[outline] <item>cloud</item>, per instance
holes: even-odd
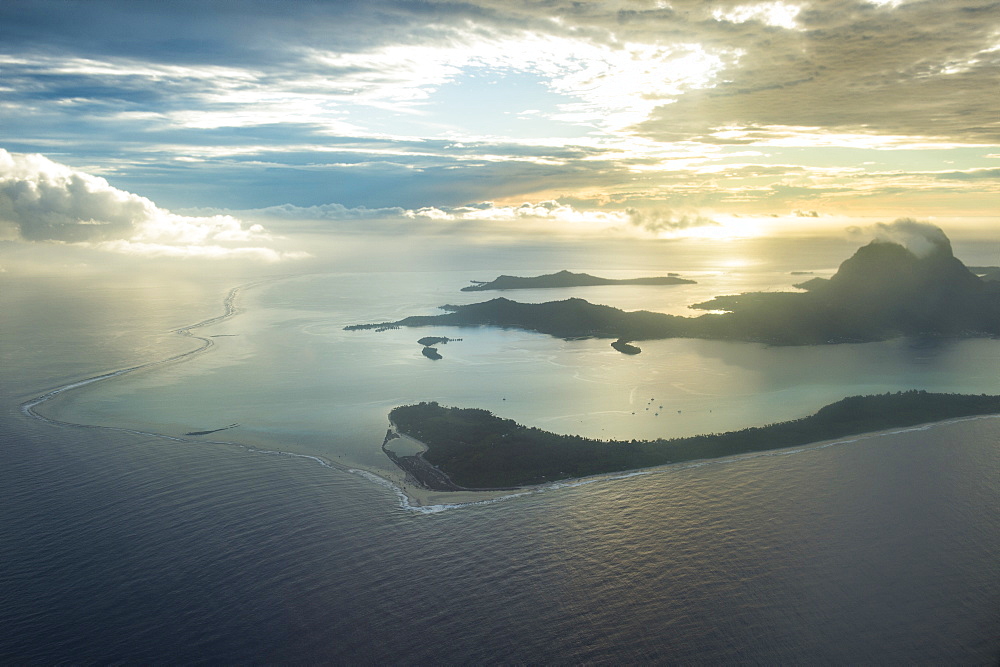
[[[724,225],[704,215],[694,212],[682,214],[666,209],[624,207],[626,208],[584,208],[553,200],[527,202],[517,205],[497,205],[492,202],[484,202],[458,207],[428,207],[405,212],[406,217],[436,223],[479,223],[478,229],[512,229],[524,234],[594,234],[610,237],[650,237],[702,235],[706,229],[722,229]]]
[[[207,130],[291,123],[314,126],[331,135],[377,136],[387,128],[373,120],[372,108],[395,114],[420,114],[435,93],[471,73],[531,74],[564,102],[557,107],[538,111],[545,117],[571,124],[618,129],[644,120],[656,106],[675,99],[688,90],[710,87],[722,70],[736,62],[740,53],[725,46],[680,42],[665,44],[627,42],[611,45],[583,37],[528,30],[501,29],[485,23],[475,30],[442,28],[435,41],[379,43],[378,36],[365,48],[353,49],[338,41],[322,49],[300,43],[273,52],[281,67],[256,61],[235,66],[165,62],[115,55],[87,57],[33,54],[31,58],[1,55],[10,104],[25,107],[55,100],[78,114],[116,117],[173,129]],[[461,118],[449,118],[446,124],[460,131]],[[447,109],[437,112],[447,118]]]
[[[505,205],[487,201],[456,206],[442,205],[406,209],[398,207],[372,208],[349,208],[339,204],[305,207],[286,205],[249,210],[239,212],[242,216],[257,219],[309,220],[351,223],[337,226],[337,230],[399,230],[392,223],[410,221],[424,224],[427,231],[435,224],[464,223],[485,223],[497,228],[513,223],[537,223],[534,231],[539,231],[547,225],[550,231],[558,227],[583,231],[609,230],[623,227],[628,222],[628,214],[621,210],[584,209],[552,200]],[[411,226],[409,231],[421,231]]]
[[[205,216],[226,216],[237,215],[244,218],[255,219],[301,221],[357,221],[386,219],[405,216],[407,210],[400,207],[369,208],[365,207],[348,207],[339,203],[332,203],[310,206],[298,206],[287,203],[281,205],[250,209],[243,209],[237,211],[207,207],[188,209],[183,212]]]
[[[484,202],[456,207],[427,207],[406,212],[407,217],[424,217],[430,219],[449,220],[510,221],[530,219],[539,219],[571,223],[590,223],[608,225],[616,225],[622,222],[623,217],[620,211],[581,210],[553,200],[532,203],[528,202],[517,205],[496,205],[492,202]]]
[[[781,2],[768,2],[758,4],[738,5],[727,9],[719,7],[713,10],[712,15],[717,21],[726,21],[734,23],[744,23],[750,21],[757,21],[765,25],[790,29],[799,29],[796,19],[802,8],[795,5],[791,5]]]
[[[802,128],[807,142],[825,133],[934,137],[964,142],[997,140],[993,99],[979,91],[991,89],[1000,58],[992,3],[981,0],[941,2],[845,2],[841,0],[638,3],[626,11],[617,0],[522,2],[487,0],[418,3],[395,0],[299,2],[294,10],[278,11],[266,3],[233,6],[217,3],[173,2],[158,6],[97,0],[80,5],[37,0],[0,4],[0,20],[5,26],[5,99],[18,109],[87,110],[95,113],[130,112],[132,121],[158,121],[168,128],[202,129],[296,122],[338,133],[372,136],[387,128],[369,108],[419,111],[435,91],[471,72],[523,72],[537,76],[543,87],[566,98],[559,109],[531,106],[550,118],[620,131],[629,122],[639,134],[663,140],[720,140],[712,135],[727,128]],[[752,134],[728,142],[753,141]]]
[[[592,206],[593,202],[566,202],[552,199],[518,204],[500,204],[489,201],[471,203],[459,206],[439,205],[406,209],[397,207],[370,209],[362,207],[350,208],[338,204],[304,207],[290,205],[235,211],[223,211],[216,209],[199,209],[200,212],[235,214],[247,219],[259,219],[283,230],[344,233],[404,234],[513,233],[520,235],[602,235],[610,237],[655,237],[663,235],[682,236],[691,231],[711,227],[723,227],[722,223],[695,212],[680,214],[670,210],[626,207]]]
[[[947,180],[1000,180],[1000,169],[996,168],[985,168],[981,169],[971,169],[967,171],[956,171],[938,174],[936,178]]]
[[[719,226],[721,224],[716,221],[698,214],[678,214],[671,210],[658,209],[642,210],[635,208],[628,208],[626,211],[631,224],[647,231],[656,233],[663,232],[676,232],[701,227]]]
[[[105,179],[75,170],[37,154],[17,154],[0,149],[0,227],[8,237],[29,242],[55,242],[85,244],[118,252],[167,256],[232,257],[251,256],[271,260],[279,259],[281,254],[270,248],[246,244],[268,242],[271,238],[261,225],[245,226],[240,220],[228,215],[201,217],[182,216],[160,208],[147,198],[112,187]]]
[[[86,242],[128,237],[136,234],[140,222],[154,216],[155,206],[148,200],[113,188],[103,179],[70,170],[39,155],[18,155],[2,151],[0,155],[0,220],[14,227],[22,239],[32,241]]]
[[[65,161],[108,170],[118,188],[143,193],[165,207],[263,208],[286,202],[313,209],[312,219],[334,219],[389,208],[453,207],[470,200],[599,200],[624,208],[651,202],[672,210],[769,208],[836,210],[832,204],[883,194],[891,199],[877,213],[898,211],[897,191],[921,189],[905,210],[954,209],[983,215],[991,211],[995,170],[980,169],[968,146],[995,145],[1000,134],[992,91],[1000,61],[994,3],[989,0],[918,2],[895,0],[737,0],[701,1],[535,0],[301,0],[289,8],[266,3],[166,2],[11,0],[0,4],[6,147],[13,151],[68,155]],[[866,158],[925,174],[821,174],[817,168],[856,166]],[[114,237],[130,225],[125,213],[90,230],[74,222],[79,238]],[[760,149],[743,172],[726,164],[742,145]],[[953,149],[954,171],[930,175],[945,162],[921,151]],[[913,151],[906,159],[884,158],[885,149]],[[781,168],[775,162],[802,164],[800,178]]]
[[[990,89],[1000,62],[995,19],[985,19],[996,8],[989,3],[970,0],[942,3],[919,2],[881,8],[857,3],[815,1],[805,4],[795,18],[800,30],[771,30],[744,22],[731,40],[745,48],[738,67],[727,70],[720,85],[686,95],[675,104],[660,107],[638,131],[662,139],[684,137],[725,129],[800,128],[805,135],[799,145],[812,145],[812,135],[841,134],[919,138],[936,141],[976,144],[996,143],[998,133],[994,103],[975,91]]]
[[[879,241],[896,243],[902,245],[919,257],[925,257],[936,249],[945,249],[949,255],[952,251],[949,239],[939,227],[931,223],[918,221],[911,218],[900,218],[891,223],[879,223],[866,227],[849,227],[847,231],[852,237],[861,238],[869,238]]]

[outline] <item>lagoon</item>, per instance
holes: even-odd
[[[1,612],[0,656],[10,662],[523,662],[992,663],[1000,653],[1000,585],[995,556],[1000,547],[1000,418],[972,420],[862,438],[834,446],[672,466],[625,478],[580,480],[540,493],[480,504],[408,506],[387,486],[314,460],[114,431],[53,426],[23,415],[19,403],[80,379],[181,353],[194,344],[170,330],[218,315],[229,287],[261,278],[247,275],[188,278],[153,276],[127,285],[93,279],[0,279],[2,395],[0,581],[10,602]],[[704,406],[726,391],[734,410],[746,399],[781,410],[784,400],[846,386],[862,371],[865,383],[924,382],[927,389],[986,386],[997,359],[995,341],[915,342],[825,348],[821,375],[783,355],[803,350],[693,345],[661,350],[662,367],[612,351],[610,347],[495,330],[460,331],[437,363],[421,357],[414,330],[356,337],[338,326],[456,300],[455,290],[479,272],[467,264],[446,271],[414,264],[411,271],[373,275],[349,265],[339,274],[286,278],[243,292],[242,313],[201,334],[222,335],[208,354],[90,385],[41,408],[54,415],[184,433],[242,423],[221,435],[379,465],[389,405],[445,396],[527,422],[523,415],[563,423],[568,430],[608,428],[572,406],[576,396],[607,402],[593,378],[638,378],[637,401],[649,387]],[[789,254],[787,245],[777,255],[794,259],[718,271],[717,290],[781,284],[797,266],[832,267],[844,252]],[[634,268],[602,265],[592,255],[535,253],[507,273],[559,266],[653,273],[681,264],[678,257],[637,257]],[[476,380],[476,368],[524,383],[541,369],[554,370],[549,380],[523,397]],[[714,254],[691,251],[685,271],[722,264]],[[680,384],[697,395],[662,378],[686,367],[693,369]],[[561,398],[545,394],[547,385],[574,390]],[[616,429],[640,424],[623,414]],[[563,409],[547,415],[533,400]]]
[[[644,341],[641,356],[620,355],[605,339],[561,340],[531,332],[486,328],[437,327],[380,331],[343,331],[349,323],[398,318],[400,314],[434,310],[435,304],[471,302],[477,295],[459,293],[466,271],[412,271],[382,274],[338,273],[285,277],[259,282],[241,292],[236,316],[191,332],[212,340],[212,351],[178,363],[143,370],[63,394],[43,407],[44,413],[68,422],[133,428],[176,436],[240,424],[224,433],[225,439],[252,446],[319,456],[336,463],[378,472],[393,468],[379,449],[389,411],[395,406],[422,401],[488,409],[503,417],[554,432],[609,439],[656,439],[734,430],[802,417],[845,396],[915,389],[953,393],[997,393],[1000,373],[1000,342],[990,339],[898,339],[877,343],[792,347],[684,339]],[[626,286],[564,290],[569,294],[628,309],[649,302],[664,312],[681,312],[702,293],[774,287],[798,281],[792,270],[824,271],[824,266],[796,264],[745,274],[713,273],[714,266],[697,267],[699,284],[664,287]],[[422,356],[418,339],[428,335],[460,339],[438,348],[444,359],[434,362]],[[525,290],[524,300],[551,300],[552,290]]]

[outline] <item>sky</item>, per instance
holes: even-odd
[[[427,229],[502,230],[510,234],[650,238],[726,238],[785,233],[811,234],[906,218],[931,221],[948,230],[1000,230],[1000,3],[986,0],[809,0],[782,2],[630,0],[430,0],[246,1],[3,0],[0,11],[0,244],[71,244],[122,254],[295,260],[309,252],[274,240],[294,231],[418,233]]]

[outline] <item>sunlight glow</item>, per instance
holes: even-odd
[[[579,99],[574,103],[564,103],[556,112],[543,112],[532,108],[532,113],[547,113],[553,119],[571,123],[594,124],[617,129],[646,118],[652,109],[688,90],[711,87],[721,71],[735,63],[743,52],[738,49],[710,49],[695,43],[665,46],[626,43],[616,48],[590,41],[528,32],[517,36],[497,35],[447,46],[393,46],[367,52],[349,54],[312,52],[311,57],[318,65],[339,72],[338,85],[351,90],[353,103],[372,104],[387,100],[397,105],[419,105],[433,96],[435,89],[470,69],[518,71],[543,75],[552,91]]]
[[[712,14],[717,21],[726,21],[734,23],[744,23],[748,21],[759,21],[767,25],[789,29],[799,29],[796,19],[801,10],[801,7],[780,2],[769,2],[767,3],[737,6],[728,10],[720,9],[715,9]]]
[[[719,226],[709,226],[695,227],[676,232],[674,236],[722,241],[731,241],[758,237],[763,234],[762,226],[753,219],[720,219]]]

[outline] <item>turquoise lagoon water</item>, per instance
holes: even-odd
[[[519,422],[553,431],[600,438],[645,439],[727,431],[805,416],[845,396],[911,389],[963,393],[1000,392],[1000,342],[993,340],[898,340],[867,344],[791,347],[683,339],[642,342],[640,356],[621,355],[600,339],[566,341],[535,333],[484,327],[470,328],[440,327],[381,331],[343,331],[346,325],[396,320],[411,314],[435,313],[440,305],[480,301],[498,296],[492,292],[460,293],[470,276],[493,277],[465,270],[314,274],[263,281],[240,291],[236,316],[191,332],[214,343],[209,353],[130,374],[63,395],[42,407],[45,413],[73,423],[121,426],[175,435],[239,425],[225,432],[225,438],[253,445],[319,455],[344,464],[378,468],[389,464],[379,449],[392,407],[424,400],[465,407],[482,407]],[[799,257],[748,266],[690,256],[682,273],[697,280],[697,284],[665,287],[632,286],[504,292],[507,298],[535,302],[576,296],[617,307],[696,315],[688,306],[717,294],[786,289],[805,278],[792,270],[828,276],[836,265],[831,254],[814,265],[802,265]],[[438,347],[444,358],[434,362],[421,355],[417,339],[429,335],[461,339]],[[646,270],[607,269],[600,273],[620,277],[647,275]]]

